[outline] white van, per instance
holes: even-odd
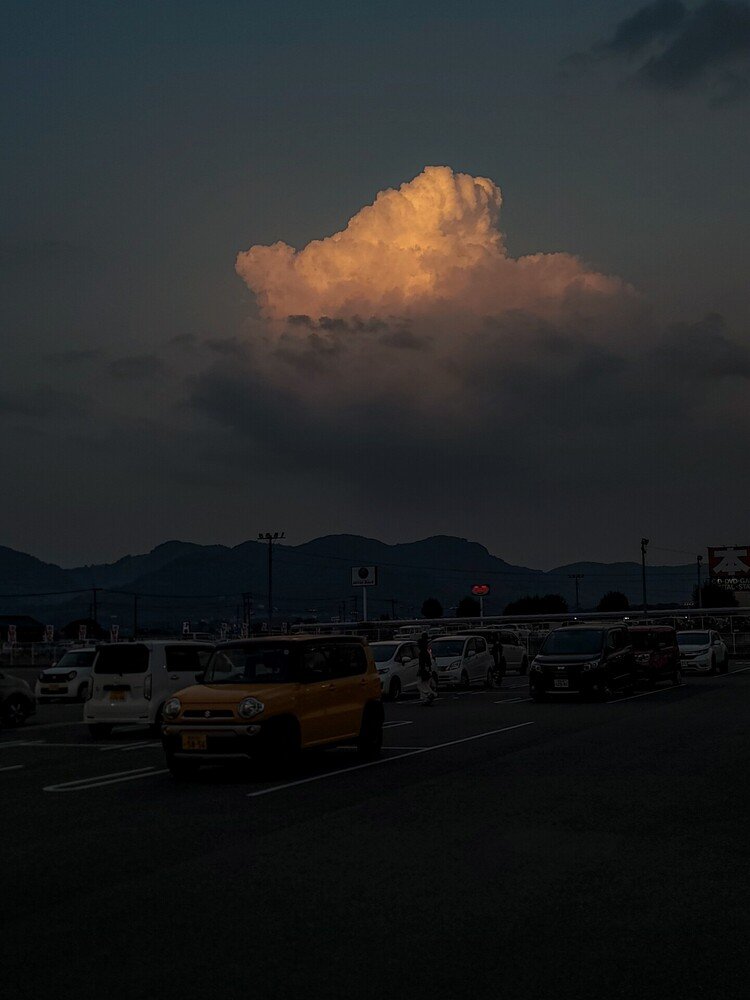
[[[84,719],[92,736],[99,737],[109,735],[115,725],[142,725],[158,727],[161,720],[161,710],[166,700],[175,692],[196,682],[196,675],[204,671],[213,648],[213,644],[174,639],[166,640],[103,644],[98,647],[93,666],[90,694],[84,706]]]

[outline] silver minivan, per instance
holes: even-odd
[[[93,666],[89,697],[84,706],[84,719],[92,736],[99,737],[109,735],[115,725],[143,725],[158,729],[161,721],[161,710],[166,700],[176,691],[195,683],[197,678],[204,670],[214,646],[210,643],[175,639],[102,644],[98,647]]]

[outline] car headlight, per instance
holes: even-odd
[[[264,711],[264,704],[257,699],[252,697],[247,697],[238,705],[238,714],[243,718],[251,718]]]
[[[461,660],[459,659],[450,663],[448,667],[451,670],[460,668],[461,664]]]
[[[70,681],[74,680],[77,675],[77,671],[75,670],[70,670],[67,675],[67,679]]]
[[[582,669],[584,671],[589,671],[598,668],[601,664],[601,660],[597,659],[586,662],[583,664]]]
[[[45,681],[45,675],[43,671],[39,673],[38,677],[38,681],[41,682]]]
[[[535,658],[531,663],[529,667],[530,671],[538,672],[542,672],[542,665]]]
[[[379,674],[385,674],[389,673],[391,668],[389,666],[377,668]]]
[[[162,711],[164,717],[170,719],[174,719],[180,714],[181,708],[181,703],[179,698],[170,698],[165,704]]]

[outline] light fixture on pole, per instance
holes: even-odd
[[[647,603],[646,580],[646,550],[649,543],[649,538],[641,538],[642,581],[643,613],[645,618],[647,614]]]
[[[274,542],[285,538],[285,532],[266,532],[258,534],[258,540],[268,542],[268,590],[267,625],[269,636],[272,631],[273,606],[272,601],[272,546]]]

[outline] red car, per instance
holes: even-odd
[[[670,626],[654,625],[645,625],[641,626],[633,626],[628,629],[633,648],[638,676],[650,683],[666,681],[678,686],[681,682],[680,654],[676,636],[676,630]]]

